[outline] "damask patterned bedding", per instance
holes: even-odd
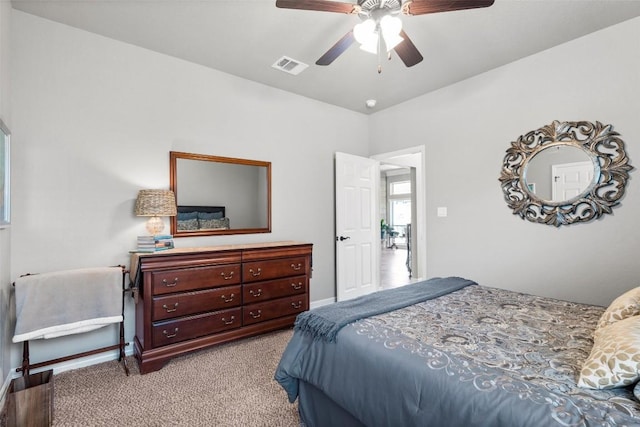
[[[320,339],[300,330],[296,331],[283,356],[276,373],[276,379],[286,390],[291,402],[298,398],[301,421],[307,426],[514,426],[640,426],[640,404],[634,397],[631,387],[608,390],[594,390],[576,386],[579,373],[593,346],[593,332],[604,308],[562,301],[477,285],[472,285],[439,297],[390,312],[362,319],[344,326],[333,341]]]

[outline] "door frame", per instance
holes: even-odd
[[[426,161],[425,150],[425,146],[424,145],[373,155],[369,157],[383,163],[388,163],[403,166],[414,167],[416,172],[416,187],[415,191],[416,213],[415,222],[412,218],[412,223],[416,223],[416,238],[414,242],[415,268],[412,272],[413,277],[417,279],[424,279],[427,277],[426,236],[426,180],[425,167]]]

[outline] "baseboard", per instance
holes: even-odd
[[[329,299],[325,299],[311,302],[310,305],[310,309],[312,309],[320,307],[326,305],[332,304],[336,302],[335,299],[336,298],[327,298]]]
[[[50,369],[53,369],[54,375],[67,371],[81,368],[114,360],[117,360],[119,356],[119,351],[117,349],[81,358],[74,359],[56,364],[48,365],[36,370],[32,370],[32,373]],[[133,342],[129,342],[125,347],[125,356],[129,356],[133,355]],[[14,377],[17,377],[21,374],[17,373]]]

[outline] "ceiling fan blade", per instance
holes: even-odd
[[[320,58],[316,61],[316,65],[320,65],[325,66],[330,64],[348,48],[352,45],[355,40],[353,33],[353,29],[346,34]]]
[[[359,10],[359,6],[352,3],[347,3],[323,0],[276,0],[276,7],[281,8],[309,10],[342,13],[350,14],[355,13]]]
[[[408,68],[417,64],[423,60],[422,56],[416,47],[405,32],[401,30],[400,35],[404,40],[395,47],[394,49],[396,53]]]
[[[460,10],[469,9],[489,7],[494,3],[494,0],[413,0],[403,5],[403,12],[408,15],[419,15]]]

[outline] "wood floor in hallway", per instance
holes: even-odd
[[[384,247],[381,251],[381,255],[380,266],[381,270],[380,277],[380,281],[381,289],[386,289],[405,285],[417,281],[416,279],[409,276],[409,272],[406,265],[407,257],[407,250],[402,248],[394,249]]]

